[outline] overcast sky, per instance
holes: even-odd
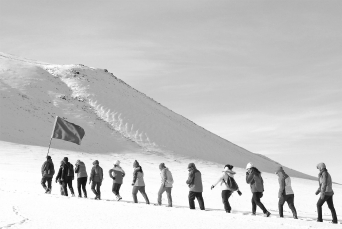
[[[55,64],[66,64],[79,63],[94,67],[105,68],[127,83],[172,110],[214,133],[250,151],[263,154],[287,166],[312,175],[317,175],[316,164],[325,161],[334,181],[342,183],[341,168],[342,162],[342,1],[276,1],[219,1],[183,0],[163,1],[159,0],[113,1],[14,1],[0,0],[0,51]]]

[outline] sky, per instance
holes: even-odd
[[[334,181],[342,183],[342,175],[339,168],[342,163],[342,1],[253,1],[207,1],[199,0],[151,1],[76,1],[36,1],[0,0],[0,51],[7,53],[54,64],[78,64],[107,69],[120,79],[172,110],[214,133],[252,152],[265,155],[284,165],[312,175],[317,175],[316,165],[320,162],[326,163]]]

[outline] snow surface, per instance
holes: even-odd
[[[316,218],[316,204],[318,197],[314,195],[318,185],[317,181],[311,176],[286,168],[286,172],[292,176],[292,180],[299,220],[292,219],[289,209],[285,206],[285,219],[277,218],[278,187],[277,176],[273,173],[277,163],[265,157],[250,152],[209,132],[183,117],[162,106],[152,99],[134,89],[105,70],[92,68],[81,65],[53,65],[0,53],[0,183],[0,228],[202,228],[342,228],[341,225],[332,225],[326,222],[331,221],[330,211],[325,204],[323,208],[324,223],[314,222]],[[46,155],[55,115],[62,117],[83,127],[86,133],[81,146],[53,138],[50,152],[56,169],[63,157],[67,156],[73,164],[79,159],[85,162],[89,173],[93,161],[97,159],[104,170],[105,176],[102,187],[102,201],[95,201],[88,184],[87,188],[89,199],[81,199],[74,197],[64,197],[59,194],[59,184],[53,183],[52,195],[45,194],[40,184],[40,169]],[[133,204],[131,195],[132,163],[136,158],[144,168],[147,195],[152,203],[156,203],[160,181],[158,165],[163,161],[172,172],[175,182],[172,193],[174,209],[143,204]],[[245,172],[243,168],[250,160],[262,171],[265,184],[265,192],[262,201],[266,207],[272,214],[270,218],[263,218],[259,208],[257,217],[250,216],[251,204],[251,194],[248,186],[245,182]],[[226,214],[223,210],[219,186],[210,191],[210,186],[216,181],[226,163],[234,164],[237,173],[236,178],[244,195],[233,194],[230,200],[233,210],[233,214]],[[188,209],[188,188],[185,182],[187,178],[187,165],[193,161],[202,173],[204,188],[204,199],[207,211],[192,211]],[[112,182],[107,172],[118,158],[127,174],[121,189],[122,201],[115,201],[111,189]],[[333,184],[335,207],[340,221],[342,209],[342,186]],[[162,202],[166,203],[165,193]],[[143,201],[139,193],[138,200]],[[76,192],[76,180],[74,186]]]
[[[214,163],[201,160],[192,160],[170,155],[166,157],[154,154],[148,154],[136,152],[121,154],[99,154],[51,149],[52,158],[56,167],[64,156],[68,156],[71,163],[75,163],[77,159],[84,161],[89,173],[93,159],[98,159],[104,171],[105,177],[101,188],[102,201],[93,200],[94,196],[87,183],[88,199],[83,199],[75,197],[64,197],[59,194],[59,185],[53,182],[52,195],[44,194],[44,190],[40,185],[40,168],[45,158],[47,147],[31,146],[5,142],[0,142],[0,164],[1,168],[0,179],[0,228],[93,228],[236,228],[263,228],[267,229],[280,228],[342,228],[342,224],[336,225],[328,223],[332,219],[326,203],[323,207],[323,223],[316,223],[316,204],[318,197],[314,193],[317,188],[317,182],[298,178],[292,178],[293,187],[295,194],[295,205],[298,212],[299,220],[292,219],[290,209],[285,205],[284,219],[278,218],[277,205],[277,196],[278,186],[276,174],[263,173],[265,184],[265,191],[262,201],[266,207],[272,214],[270,218],[263,217],[261,210],[257,209],[257,216],[249,216],[251,209],[249,185],[245,183],[245,170],[236,168],[236,179],[244,195],[240,196],[235,193],[231,196],[230,201],[233,210],[233,214],[226,214],[223,210],[219,186],[210,191],[210,186],[217,179],[221,172],[223,164]],[[172,172],[175,182],[172,192],[174,208],[159,207],[145,204],[142,196],[138,194],[139,204],[133,204],[131,193],[133,173],[132,163],[136,158],[142,166],[145,174],[146,191],[151,203],[156,203],[160,179],[158,166],[160,162],[165,162]],[[185,183],[187,172],[186,165],[193,161],[202,173],[204,188],[203,195],[207,211],[199,211],[197,202],[195,211],[188,209],[188,189]],[[108,175],[108,171],[117,159],[121,160],[122,167],[127,172],[120,192],[123,198],[120,202],[114,201],[114,196],[111,192],[112,182]],[[342,216],[342,186],[333,185],[335,207],[340,221]],[[167,203],[166,194],[164,193],[163,204]],[[74,189],[77,181],[73,181]]]

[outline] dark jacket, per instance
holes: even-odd
[[[264,191],[263,180],[261,176],[261,175],[260,171],[253,167],[249,173],[247,171],[246,176],[246,181],[249,185],[250,183],[250,188],[252,193],[257,192],[262,192]]]
[[[67,178],[65,174],[66,173],[63,173],[64,168],[65,170],[65,164],[66,163],[62,162],[59,169],[56,177],[56,181],[65,181]]]
[[[64,178],[73,180],[74,178],[74,169],[72,164],[68,162],[63,161],[62,170],[62,174],[63,180]]]
[[[188,178],[186,182],[186,185],[187,183],[189,187],[189,191],[196,192],[203,192],[203,187],[201,175],[201,172],[198,170],[197,169],[193,163],[190,163]]]
[[[90,176],[90,180],[96,182],[102,182],[103,178],[103,169],[98,165],[94,165],[92,168]]]
[[[41,168],[42,177],[53,177],[54,173],[55,173],[54,169],[54,165],[51,159],[46,159],[48,160],[44,162]]]

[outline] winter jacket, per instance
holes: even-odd
[[[44,162],[41,168],[42,177],[53,177],[54,173],[55,173],[54,169],[54,165],[51,159],[46,159],[48,160]]]
[[[97,164],[92,167],[90,176],[90,180],[94,182],[102,182],[103,178],[103,169]]]
[[[203,192],[203,187],[201,175],[201,172],[198,170],[197,169],[193,163],[190,164],[192,164],[190,168],[188,178],[186,182],[186,185],[187,183],[189,187],[189,191],[194,192]]]
[[[63,176],[63,170],[65,165],[66,164],[62,163],[59,169],[56,177],[56,181],[61,180],[59,181],[64,180],[68,179],[67,178],[66,176]]]
[[[118,165],[114,165],[114,168],[110,169],[109,172],[109,176],[113,179],[113,183],[122,184],[123,182],[123,178],[125,175],[125,173],[123,169]]]
[[[77,178],[87,177],[88,176],[86,171],[86,167],[84,163],[81,161],[77,161],[75,165],[75,173],[77,173]]]
[[[215,186],[220,183],[222,191],[223,190],[229,190],[233,191],[229,188],[228,188],[226,184],[228,179],[228,176],[234,178],[234,174],[237,174],[234,171],[230,170],[225,170],[227,171],[223,171],[221,175],[215,184],[212,185]]]
[[[174,183],[172,175],[168,168],[166,168],[166,167],[162,169],[160,173],[161,179],[161,184],[165,186],[166,187],[173,187],[173,183]]]
[[[291,178],[287,175],[283,169],[279,169],[281,170],[277,171],[279,186],[278,198],[282,198],[280,197],[287,195],[294,194],[294,193],[291,186]]]
[[[259,172],[254,168],[250,169],[252,170],[251,172],[246,174],[246,181],[249,185],[250,184],[251,191],[252,193],[257,192],[262,192],[264,191],[263,180],[261,176],[260,172]]]
[[[142,170],[142,167],[140,166],[135,168],[134,167],[133,178],[133,182],[134,186],[145,186],[144,179],[143,180],[144,174]]]
[[[325,167],[324,163],[320,163],[317,167],[318,167],[320,171],[319,176],[318,174],[319,187],[317,191],[319,194],[319,192],[323,193],[328,196],[330,196],[334,194],[332,187],[332,179],[330,175]]]
[[[62,165],[62,175],[63,179],[72,179],[73,181],[74,177],[74,169],[72,164],[68,162],[62,161],[63,166],[62,164],[61,167]]]

